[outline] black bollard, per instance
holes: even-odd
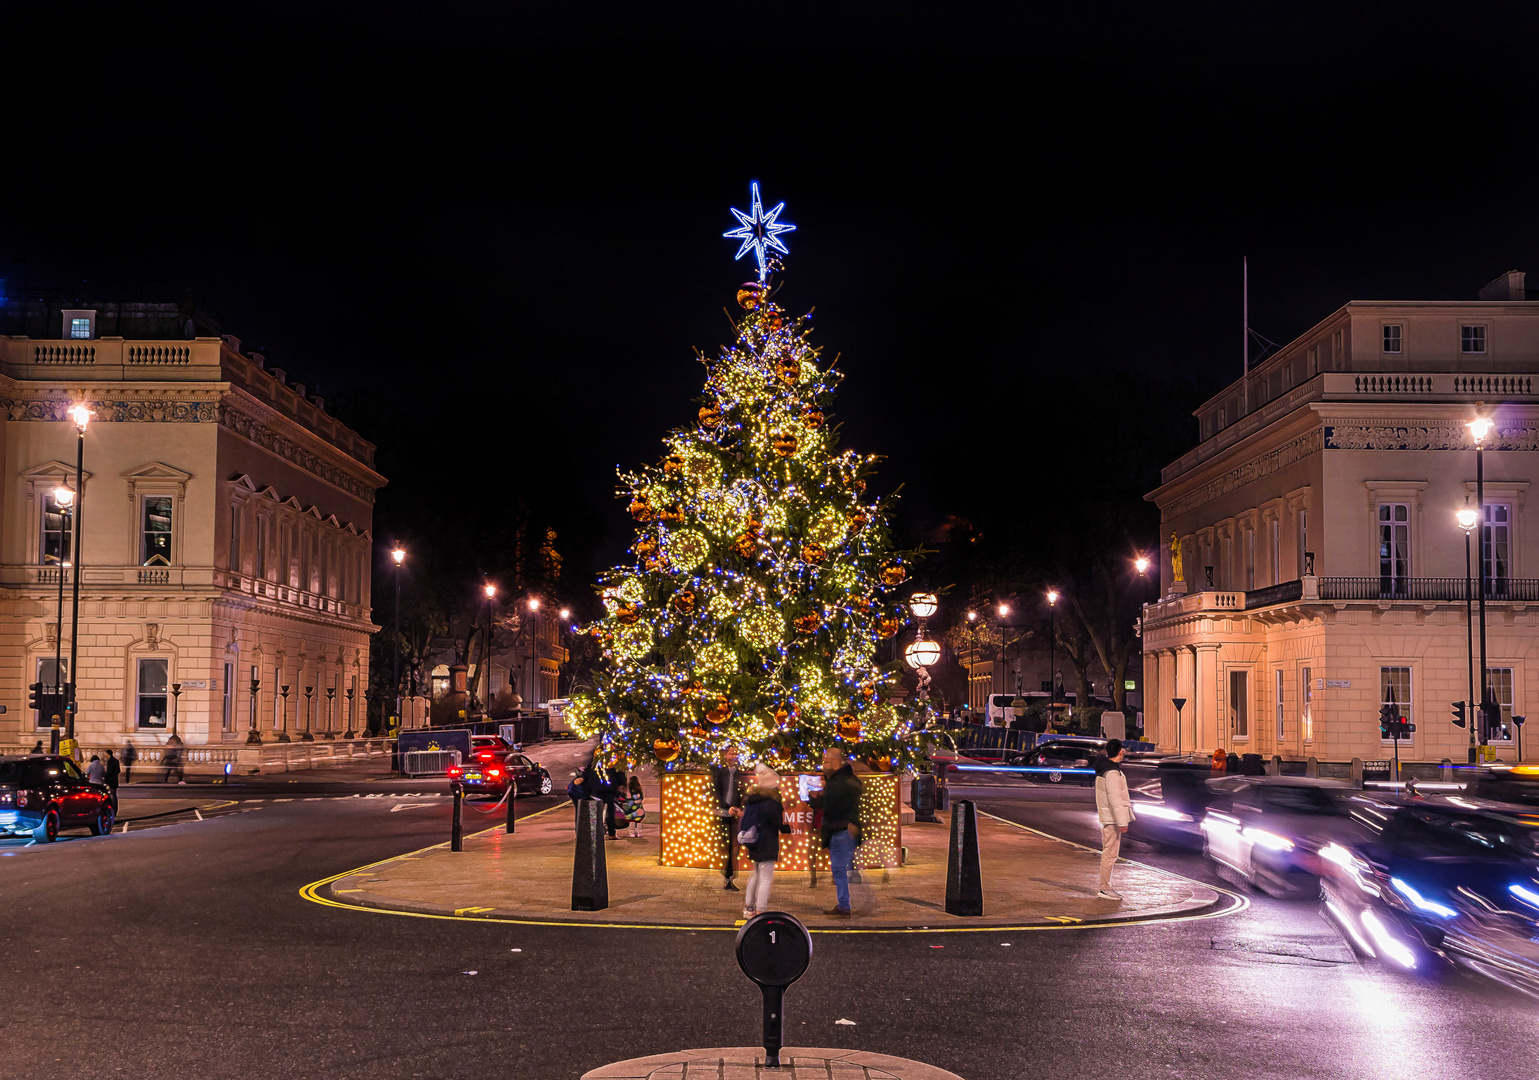
[[[516,779],[510,775],[507,796],[506,834],[511,834],[515,832],[516,797]]]
[[[736,953],[740,967],[749,978],[761,988],[763,999],[763,1039],[767,1069],[781,1069],[779,1054],[784,1042],[784,989],[801,977],[810,962],[812,941],[806,929],[795,917],[783,912],[773,911],[759,914],[747,922],[739,932],[736,942]]]
[[[959,799],[953,803],[945,909],[948,914],[967,917],[977,917],[983,914],[980,862],[975,805],[971,800]]]
[[[452,811],[451,840],[451,852],[463,852],[462,833],[462,811],[463,789],[459,784],[453,784],[452,789],[453,806]]]
[[[604,800],[584,799],[577,802],[577,831],[574,858],[571,911],[599,911],[607,908],[608,901],[604,835]]]
[[[936,778],[931,774],[916,774],[911,782],[911,796],[910,803],[915,815],[915,821],[925,823],[938,823],[935,813],[936,805]]]

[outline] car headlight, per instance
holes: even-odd
[[[1161,804],[1147,803],[1134,803],[1133,808],[1136,815],[1153,817],[1167,820],[1189,822],[1194,820],[1191,815],[1172,809]]]
[[[1285,851],[1292,850],[1295,845],[1291,840],[1259,828],[1247,827],[1243,834],[1255,844],[1272,851]]]
[[[1456,910],[1446,905],[1422,896],[1420,892],[1401,878],[1394,877],[1390,879],[1392,887],[1419,909],[1446,918],[1452,918],[1458,914]]]

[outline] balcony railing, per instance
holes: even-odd
[[[1468,587],[1470,597],[1479,599],[1479,581],[1473,579],[1467,586],[1465,578],[1320,577],[1319,582],[1320,600],[1394,601],[1464,601]],[[1486,581],[1486,602],[1539,602],[1539,579],[1498,578]]]

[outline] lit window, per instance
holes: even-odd
[[[1275,671],[1275,703],[1276,737],[1279,744],[1283,742],[1285,737],[1284,686],[1284,670],[1278,667]]]
[[[141,566],[171,566],[172,508],[172,498],[168,496],[148,496],[143,499]]]
[[[1461,329],[1461,352],[1468,354],[1481,354],[1486,352],[1486,327],[1482,325],[1463,325]]]
[[[1244,670],[1230,670],[1229,675],[1229,707],[1231,715],[1231,736],[1236,739],[1248,739],[1248,672]]]
[[[1383,352],[1387,354],[1397,354],[1401,353],[1402,335],[1402,327],[1398,324],[1385,324],[1383,328]]]
[[[1403,593],[1408,589],[1410,535],[1409,504],[1386,503],[1379,506],[1380,586],[1381,593]]]
[[[39,564],[54,566],[70,561],[70,520],[68,512],[59,506],[51,492],[45,495],[42,516],[42,531],[39,556]]]
[[[1488,596],[1508,596],[1510,585],[1510,534],[1511,506],[1504,503],[1486,503],[1485,508],[1485,526],[1482,532],[1481,544]]]
[[[1500,723],[1486,733],[1486,738],[1491,741],[1509,742],[1513,740],[1514,668],[1495,668],[1487,667],[1486,672],[1486,685],[1492,698],[1500,707]]]
[[[1312,678],[1312,667],[1305,666],[1300,669],[1300,716],[1303,741],[1308,742],[1312,741],[1312,695],[1313,691]]]
[[[69,335],[71,339],[90,339],[92,335],[91,330],[91,318],[77,318],[70,319],[70,331]]]
[[[1381,706],[1387,704],[1393,706],[1397,715],[1409,722],[1414,722],[1412,711],[1412,687],[1410,667],[1381,667],[1380,683],[1381,689]]]
[[[167,728],[167,704],[168,660],[164,658],[145,658],[138,661],[137,728]]]

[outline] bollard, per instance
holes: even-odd
[[[1306,777],[1316,778],[1319,776],[1318,761],[1316,757],[1311,756],[1306,759],[1305,772]]]
[[[453,804],[452,811],[451,840],[451,852],[463,852],[462,831],[462,812],[463,790],[460,784],[453,784],[452,789]]]
[[[507,797],[506,833],[512,835],[515,831],[516,794],[516,779],[510,775]]]
[[[582,799],[577,804],[577,833],[575,845],[571,911],[598,911],[606,909],[608,904],[603,815],[606,803],[598,799]]]
[[[931,823],[938,823],[935,813],[936,805],[936,778],[930,774],[917,774],[912,778],[911,787],[910,803],[914,813],[916,822]]]
[[[1451,782],[1453,778],[1451,759],[1444,757],[1440,763],[1440,780],[1443,782]]]
[[[949,786],[942,768],[937,777],[935,801],[935,810],[942,812],[947,811],[950,805],[949,792]]]
[[[781,1069],[779,1054],[783,1046],[784,1012],[783,1005],[785,988],[801,977],[810,962],[812,941],[804,925],[793,916],[782,912],[762,912],[749,920],[739,932],[736,941],[736,954],[740,967],[747,976],[760,987],[763,995],[763,1039],[766,1069]]]
[[[1352,786],[1358,788],[1362,788],[1364,784],[1363,777],[1363,760],[1359,757],[1352,757],[1350,764],[1350,781]]]
[[[975,804],[970,800],[960,799],[955,801],[952,813],[945,909],[948,914],[960,916],[981,916],[983,912],[980,862]]]
[[[1282,776],[1282,759],[1280,755],[1275,754],[1271,756],[1268,774],[1274,776]]]

